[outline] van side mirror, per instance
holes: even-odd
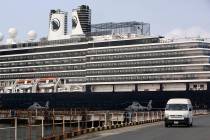
[[[189,107],[189,111],[192,111],[191,107],[190,109]]]

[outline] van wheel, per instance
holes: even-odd
[[[192,125],[192,123],[188,122],[187,125],[187,127],[191,127]]]
[[[169,127],[169,124],[165,123],[165,127]]]
[[[193,123],[191,123],[190,126],[191,128],[193,125]]]

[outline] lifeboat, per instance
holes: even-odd
[[[39,88],[50,88],[54,87],[57,79],[55,78],[42,78],[38,80],[38,84]]]
[[[17,87],[20,89],[28,89],[33,87],[34,80],[30,79],[26,79],[24,80],[18,80],[16,83]]]

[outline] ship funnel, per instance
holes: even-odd
[[[51,10],[50,12],[49,25],[49,29],[48,40],[55,40],[64,39],[67,34],[68,13],[60,10],[60,9],[56,10]]]
[[[83,5],[79,6],[76,10],[75,8],[72,12],[72,36],[75,36],[86,35],[91,32],[91,8],[90,10],[89,6],[85,5]]]

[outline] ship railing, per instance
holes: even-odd
[[[210,43],[210,38],[206,38],[196,37],[186,37],[184,38],[164,38],[160,39],[160,42],[163,43],[167,43],[178,42],[193,41],[206,42]]]
[[[75,43],[82,42],[86,42],[91,40],[93,40],[89,37],[85,38],[73,38],[58,40],[48,41],[47,39],[43,40],[41,40],[38,42],[32,42],[24,43],[10,44],[6,44],[0,45],[0,51],[1,49],[16,48],[21,48],[34,47],[38,46],[36,47],[40,46],[39,47],[43,46],[52,45],[50,46],[65,44]]]

